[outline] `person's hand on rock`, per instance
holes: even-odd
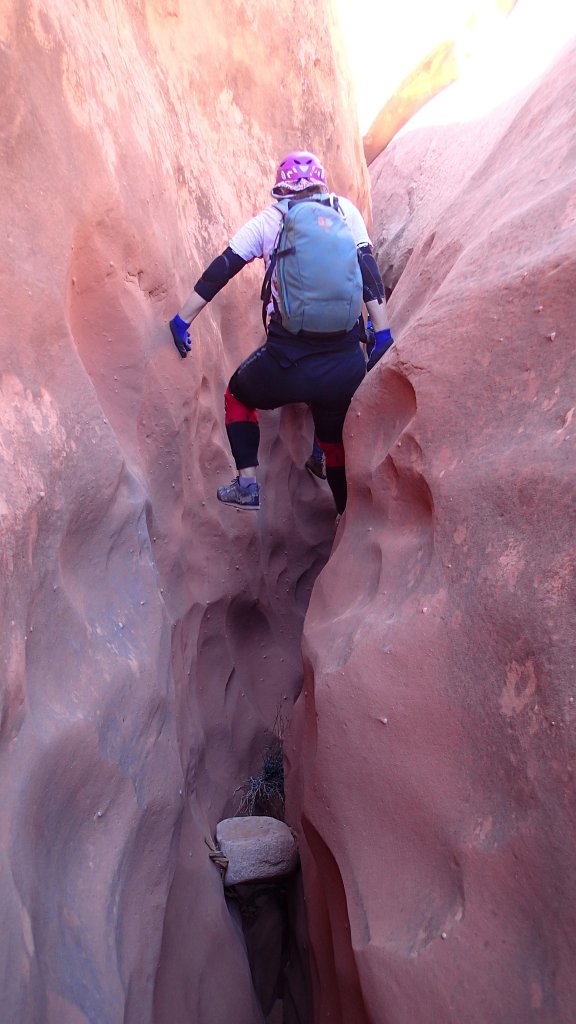
[[[190,324],[185,321],[177,314],[169,323],[170,328],[175,345],[182,358],[185,358],[191,349],[191,340],[189,332]]]

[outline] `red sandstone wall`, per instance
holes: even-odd
[[[254,1024],[259,1018],[241,940],[224,905],[219,873],[209,860],[205,843],[218,819],[237,809],[235,791],[254,769],[279,705],[301,686],[300,627],[313,581],[327,554],[334,519],[330,498],[301,471],[312,433],[304,411],[265,416],[263,450],[265,501],[260,517],[245,518],[215,504],[215,488],[233,474],[223,432],[222,394],[229,371],[261,339],[256,271],[246,270],[196,323],[193,356],[181,362],[165,327],[205,262],[223,248],[232,230],[265,202],[274,165],[294,145],[314,146],[325,158],[335,186],[367,201],[356,122],[329,4],[300,4],[297,25],[290,7],[259,3],[102,0],[94,4],[26,0],[2,7],[0,30],[2,166],[0,430],[2,631],[0,872],[2,1019],[7,1024],[201,1024]]]
[[[316,979],[316,1024],[571,1024],[576,1018],[576,985],[572,953],[576,942],[575,687],[575,513],[574,509],[576,270],[575,150],[576,47],[572,46],[543,79],[481,123],[417,131],[397,140],[372,166],[379,257],[394,291],[389,305],[398,347],[363,383],[353,402],[346,435],[350,499],[330,561],[316,583],[305,626],[306,680],[296,711],[289,749],[291,812],[299,824]]]

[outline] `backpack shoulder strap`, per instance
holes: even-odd
[[[280,214],[280,219],[279,226],[273,250],[272,251],[269,264],[265,272],[261,289],[262,313],[263,325],[266,329],[266,324],[267,308],[272,297],[272,277],[276,264],[280,237],[284,223],[285,216],[288,211],[290,203],[289,197],[278,201],[273,208],[277,210]]]

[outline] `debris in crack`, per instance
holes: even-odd
[[[274,736],[262,755],[262,766],[259,772],[255,773],[242,788],[242,796],[238,811],[239,815],[246,815],[265,814],[280,820],[284,820],[284,771],[282,734]]]

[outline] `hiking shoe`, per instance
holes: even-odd
[[[318,459],[311,455],[305,464],[305,468],[313,475],[320,479],[324,480],[326,479],[325,464],[325,458]]]
[[[218,500],[222,502],[233,506],[242,510],[257,510],[260,508],[259,487],[258,483],[252,483],[245,487],[240,485],[238,476],[228,485],[218,488],[217,493]]]

